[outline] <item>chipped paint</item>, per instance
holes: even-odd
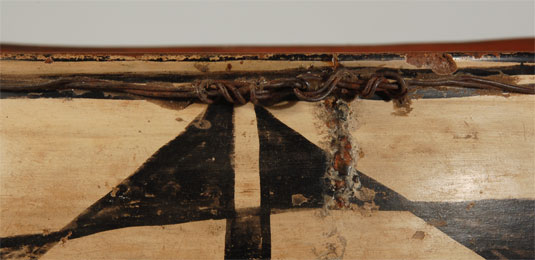
[[[450,75],[454,73],[457,69],[457,65],[453,58],[450,54],[444,53],[427,53],[412,53],[406,55],[406,62],[419,68],[429,68],[434,72],[439,75]]]

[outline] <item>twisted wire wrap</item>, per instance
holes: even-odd
[[[316,102],[324,99],[340,89],[346,94],[352,91],[362,98],[371,98],[379,91],[386,93],[391,98],[400,98],[407,94],[408,90],[408,84],[399,74],[392,72],[383,72],[374,74],[367,80],[359,79],[358,75],[346,69],[339,69],[325,81],[320,83],[318,89],[314,90],[311,81],[320,81],[321,77],[313,74],[305,75],[299,75],[294,79],[287,79],[268,82],[252,82],[245,84],[220,80],[220,81],[210,79],[193,82],[193,84],[197,98],[202,102],[210,104],[215,101],[209,96],[222,96],[227,102],[235,104],[244,104],[249,101],[258,105],[261,101],[272,98],[278,91],[290,89],[299,100],[311,102]],[[248,94],[248,101],[243,95]],[[346,84],[340,84],[343,80]]]
[[[396,99],[403,100],[407,95],[411,87],[432,87],[449,86],[465,88],[486,89],[528,94],[535,94],[535,88],[531,85],[519,86],[471,76],[454,76],[432,79],[405,79],[399,73],[392,71],[384,71],[376,72],[370,75],[361,73],[362,71],[339,68],[333,72],[313,73],[308,72],[292,77],[267,80],[262,77],[236,80],[207,79],[195,80],[190,83],[183,83],[179,86],[164,82],[135,83],[78,76],[56,80],[40,84],[19,86],[12,86],[2,82],[0,91],[26,92],[69,90],[75,89],[109,91],[120,92],[144,97],[174,99],[196,99],[201,102],[210,104],[221,98],[231,104],[243,104],[250,102],[257,104],[274,103],[288,98],[311,102],[320,101],[332,95],[350,97],[371,98],[376,95],[386,100]]]

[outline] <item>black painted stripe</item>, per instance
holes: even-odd
[[[486,54],[479,58],[474,58],[474,61],[495,62],[500,62],[523,63],[531,63],[535,62],[535,53],[531,52],[519,52],[515,53],[508,53],[490,54]],[[471,56],[464,53],[450,53],[454,59],[459,58],[459,59],[464,58],[471,58]]]
[[[495,200],[486,200],[455,202],[412,202],[408,210],[429,223],[433,224],[440,230],[455,240],[479,254],[487,258],[492,250],[497,250],[503,254],[516,258],[514,251],[523,252],[523,255],[518,255],[518,259],[527,259],[535,257],[535,241],[534,237],[535,227],[535,201],[515,199]]]
[[[269,220],[269,213],[261,212],[258,214],[247,214],[243,216],[239,216],[227,219],[227,231],[225,247],[225,259],[269,259],[271,256]]]
[[[0,91],[0,99],[25,98],[33,99],[42,98],[66,98],[70,99],[73,98],[96,99],[101,99],[124,100],[133,100],[137,99],[133,96],[129,96],[126,94],[112,94],[101,91],[81,91],[84,93],[80,93],[80,91],[66,90],[56,90],[52,91],[45,91],[36,93],[18,92],[12,92]]]
[[[271,61],[332,61],[334,55],[326,53],[324,54],[280,54],[264,55],[264,58],[257,55],[226,55],[222,54],[216,55],[202,55],[194,54],[190,56],[184,55],[184,58],[172,58],[172,55],[168,56],[145,59],[143,61],[156,62],[210,62],[217,61],[221,62],[230,61],[262,60]],[[455,52],[449,54],[456,58],[467,58],[475,61],[498,62],[534,62],[535,58],[535,54],[526,52],[495,54],[486,54],[479,58],[474,58],[473,56],[462,53]],[[370,53],[366,54],[337,54],[338,61],[361,61],[378,60],[382,61],[397,60],[405,60],[405,54],[385,53]],[[71,58],[59,57],[54,58],[54,62],[77,62],[96,61],[100,62],[119,61],[126,61],[126,58],[117,57],[113,57],[109,55],[86,55]],[[45,61],[47,57],[54,57],[53,54],[45,54],[40,57],[36,55],[29,57],[22,57],[15,55],[2,57],[2,60],[33,61]]]
[[[104,99],[135,99],[135,97],[124,94],[112,94],[97,90],[85,91],[81,93],[70,90],[58,90],[29,93],[23,92],[19,93],[2,91],[0,89],[0,99],[9,98],[81,98]],[[204,79],[207,75],[175,74],[102,74],[80,75],[74,74],[70,76],[82,76],[105,80],[112,80],[133,83],[164,82],[191,82],[195,80]],[[458,69],[453,75],[471,75],[481,77],[503,75],[512,76],[535,75],[535,66],[523,64],[490,68],[480,68],[474,67]],[[472,96],[481,94],[476,89],[456,88],[452,87],[451,90],[440,90],[432,88],[419,89],[414,94],[420,98],[442,98]],[[262,76],[268,80],[280,78],[292,78],[307,71],[303,69],[292,69],[284,71],[274,71],[262,72]],[[258,72],[229,72],[227,73],[216,73],[210,76],[212,79],[233,80],[241,78],[254,78],[258,77]],[[408,78],[423,77],[429,76],[433,78],[437,76],[429,69],[398,69],[397,71],[404,77]],[[52,80],[59,79],[59,76],[43,76],[42,80]],[[377,67],[354,67],[350,69],[377,69]],[[392,68],[382,68],[377,71],[392,71]],[[313,69],[312,72],[321,73],[320,69]],[[0,84],[9,84],[2,81]],[[381,99],[376,96],[375,99]]]

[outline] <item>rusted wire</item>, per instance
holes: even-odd
[[[167,82],[134,83],[99,79],[88,77],[70,77],[39,84],[13,86],[4,82],[0,85],[0,91],[21,92],[54,91],[70,89],[95,90],[126,93],[145,97],[173,99],[195,99],[201,102],[210,104],[219,100],[224,100],[229,103],[242,104],[249,102],[257,104],[266,103],[274,103],[293,96],[299,100],[314,102],[322,100],[331,95],[343,95],[351,97],[371,98],[377,95],[385,99],[403,99],[412,87],[437,87],[444,86],[493,90],[529,94],[535,94],[534,86],[519,86],[471,76],[454,76],[436,79],[404,79],[399,73],[392,71],[379,72],[369,75],[365,75],[359,71],[340,68],[326,75],[315,73],[304,73],[291,78],[281,78],[273,80],[257,79],[235,80],[205,79],[198,80],[188,83],[174,84]]]

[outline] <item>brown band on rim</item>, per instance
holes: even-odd
[[[381,45],[325,46],[215,46],[183,47],[114,47],[110,48],[106,47],[99,48],[91,47],[71,47],[49,46],[40,46],[9,44],[0,44],[0,53],[45,53],[49,54],[56,53],[91,54],[115,54],[130,55],[134,56],[142,54],[166,53],[185,54],[191,53],[206,54],[247,54],[270,53],[378,53],[396,53],[419,52],[535,52],[535,38],[521,38],[515,39],[454,43],[431,43],[409,44]]]

